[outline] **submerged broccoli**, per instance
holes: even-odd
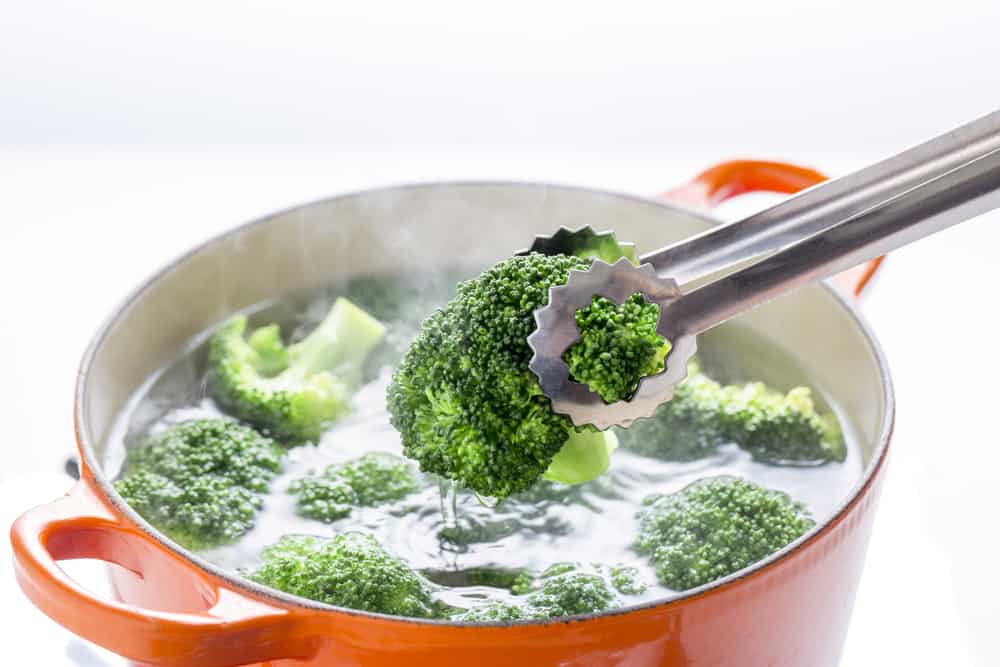
[[[478,493],[502,499],[531,487],[543,474],[557,482],[577,483],[592,479],[607,469],[609,452],[618,444],[612,435],[589,428],[575,429],[567,416],[554,413],[528,364],[533,353],[525,340],[536,328],[533,312],[548,302],[548,288],[565,283],[570,270],[588,268],[590,261],[578,257],[534,255],[511,257],[457,287],[457,297],[425,321],[421,332],[397,368],[388,391],[388,406],[393,425],[400,431],[405,454],[419,462],[423,470],[445,476]],[[610,320],[598,316],[598,311],[618,311],[613,324],[627,330],[645,316],[643,309],[622,311],[607,299],[592,303],[590,318],[605,328]],[[602,381],[600,364],[589,363],[597,349],[570,359],[570,372],[589,376],[592,382]],[[645,336],[640,340],[609,336],[617,342],[613,355],[649,355],[653,348]],[[624,378],[624,366],[611,364],[618,376],[606,379],[607,387],[627,385],[639,378]],[[645,368],[648,358],[634,368]]]
[[[846,457],[846,445],[835,417],[822,417],[817,411],[809,388],[797,387],[784,394],[757,382],[742,386],[734,385],[722,387],[720,400],[724,407],[720,418],[726,440],[735,442],[758,460],[773,463],[819,463],[827,461],[843,461]]]
[[[805,507],[784,494],[741,479],[722,476],[698,481],[675,493],[647,497],[639,517],[639,535],[635,545],[637,552],[646,555],[656,570],[660,584],[679,591],[694,588],[738,571],[772,554],[805,534],[814,524]]]
[[[598,574],[575,570],[551,575],[543,575],[540,588],[528,596],[527,607],[529,618],[544,619],[602,612],[620,606],[621,602],[610,583]]]
[[[116,489],[129,505],[148,521],[184,547],[199,550],[235,541],[253,527],[256,514],[262,505],[261,497],[249,489],[233,485],[223,478],[212,476],[194,476],[181,483],[149,471],[141,469],[115,482]]]
[[[724,439],[721,417],[722,413],[718,385],[704,375],[696,373],[677,386],[672,400],[659,406],[651,419],[639,419],[627,428],[616,428],[615,431],[623,447],[641,454],[679,462],[696,460],[712,455]]]
[[[302,516],[328,522],[347,516],[355,506],[371,506],[397,501],[421,488],[422,483],[412,464],[398,456],[385,453],[369,453],[345,463],[331,465],[318,474],[313,474],[294,481],[289,488],[289,492],[297,497],[297,511]]]
[[[531,618],[525,606],[501,600],[497,600],[487,604],[461,611],[452,616],[451,620],[461,623],[489,623],[508,622],[524,620]]]
[[[271,480],[279,470],[282,450],[278,444],[250,428],[228,420],[206,419],[178,424],[151,438],[128,452],[121,478],[115,482],[115,488],[127,503],[148,521],[183,546],[193,549],[203,549],[232,542],[252,528],[256,514],[263,504],[259,493],[266,492]]]
[[[430,618],[437,613],[431,594],[430,584],[400,560],[390,554],[370,535],[348,531],[328,540],[316,537],[287,535],[263,551],[259,568],[245,574],[250,580],[296,595],[328,604],[357,610],[409,617]]]
[[[382,340],[386,332],[383,325],[346,299],[338,297],[325,320],[300,342],[286,347],[282,341],[279,327],[275,324],[256,329],[246,338],[247,318],[239,314],[224,324],[211,338],[209,357],[213,394],[217,401],[235,416],[257,426],[274,437],[294,443],[318,438],[324,425],[347,412],[352,388],[358,381],[365,358]]]
[[[280,469],[283,450],[276,442],[251,428],[232,421],[220,419],[199,419],[175,425],[129,450],[124,472],[137,469],[146,469],[184,485],[189,478],[210,475],[219,477],[231,484],[259,492],[266,492],[270,482]]]
[[[835,417],[822,415],[817,411],[808,388],[799,386],[784,394],[759,383],[740,385],[720,385],[692,365],[688,379],[677,387],[674,399],[658,407],[652,418],[638,421],[628,428],[615,430],[624,448],[671,461],[689,461],[713,455],[720,444],[733,441],[759,461],[781,464],[815,464],[831,461],[843,461],[846,456],[846,447]]]
[[[522,594],[528,592],[533,583],[534,578],[528,570],[521,568],[507,568],[488,566],[456,570],[425,570],[421,573],[436,584],[452,587],[487,587],[505,590],[517,594]]]
[[[530,587],[523,577],[518,580],[518,588],[512,592],[517,594],[509,600],[497,600],[481,606],[461,611],[452,616],[453,620],[471,623],[524,620],[541,620],[602,612],[622,606],[623,602],[619,594],[638,595],[648,589],[635,568],[624,566],[607,567],[598,565],[587,566],[569,562],[554,565],[542,572]]]

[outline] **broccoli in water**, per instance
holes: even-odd
[[[759,461],[780,464],[817,464],[829,461],[843,461],[846,456],[846,446],[835,417],[822,415],[817,411],[808,387],[797,387],[784,394],[760,383],[742,385],[721,385],[699,371],[697,365],[692,364],[688,379],[677,387],[674,399],[660,406],[651,419],[639,420],[627,429],[615,429],[622,446],[638,453],[673,461],[688,461],[712,455],[720,444],[733,441]]]
[[[720,400],[724,406],[721,421],[726,440],[735,442],[758,460],[773,463],[821,463],[827,461],[843,461],[846,457],[846,445],[835,417],[820,415],[816,410],[810,389],[806,387],[796,387],[783,394],[758,382],[744,385],[730,385],[722,388]]]
[[[115,482],[115,488],[131,507],[148,521],[184,547],[197,550],[235,541],[253,527],[257,512],[262,506],[261,496],[245,488],[233,485],[222,477],[208,476],[196,476],[179,483],[150,471],[141,469]]]
[[[250,529],[262,504],[260,493],[266,492],[270,482],[280,469],[282,450],[278,444],[250,428],[228,420],[204,419],[177,424],[129,450],[121,478],[115,482],[116,489],[130,506],[152,524],[187,548],[201,549],[232,542]]]
[[[348,532],[329,539],[307,536],[286,535],[263,552],[260,567],[244,575],[251,580],[296,595],[328,604],[357,610],[409,617],[430,618],[438,613],[432,600],[430,584],[400,560],[390,554],[369,534]]]
[[[256,329],[247,336],[247,318],[241,314],[231,318],[211,338],[209,353],[213,395],[220,404],[235,416],[256,426],[276,438],[293,443],[317,439],[325,424],[347,413],[352,388],[358,382],[365,358],[383,339],[386,327],[346,299],[338,298],[324,321],[300,342],[287,346],[283,343],[278,325],[273,324]]]
[[[496,600],[490,603],[459,612],[452,616],[453,620],[472,623],[525,620],[541,620],[602,612],[622,606],[623,602],[619,594],[638,595],[646,591],[647,586],[635,568],[624,566],[609,567],[597,565],[585,566],[578,563],[561,563],[549,567],[529,587],[522,578],[516,593],[510,600]]]
[[[457,296],[443,308],[430,316],[395,372],[388,393],[388,407],[393,425],[400,431],[405,454],[419,462],[423,470],[445,476],[478,493],[500,499],[529,488],[543,475],[555,481],[572,484],[592,479],[607,469],[610,452],[618,444],[613,434],[588,428],[574,428],[569,418],[553,412],[528,364],[533,353],[525,340],[536,328],[533,312],[548,302],[548,288],[565,283],[570,270],[588,268],[590,261],[579,257],[534,255],[511,257],[457,287]],[[625,392],[638,381],[636,374],[661,360],[664,341],[653,332],[642,335],[615,335],[613,329],[630,330],[649,318],[643,307],[620,307],[600,298],[590,305],[582,326],[600,326],[601,334],[591,339],[584,330],[585,347],[569,353],[570,370],[607,392]],[[597,348],[597,341],[610,341],[609,360],[595,359],[606,352]],[[635,354],[638,363],[615,361]]]
[[[318,474],[313,474],[294,481],[289,488],[289,492],[297,497],[297,510],[300,515],[327,522],[331,522],[349,515],[355,506],[371,506],[397,501],[419,490],[423,486],[417,473],[411,463],[400,457],[386,453],[368,453],[356,459],[339,464],[330,465]]]
[[[701,374],[689,372],[688,378],[676,388],[674,398],[659,406],[651,418],[638,420],[627,428],[616,428],[615,431],[623,447],[641,454],[671,461],[691,461],[713,455],[725,438],[721,421],[722,410],[718,384]]]
[[[644,508],[639,515],[639,535],[635,544],[636,551],[647,556],[654,567],[661,584],[678,591],[694,588],[738,571],[772,554],[805,534],[815,524],[805,507],[784,494],[741,479],[721,476],[698,481],[675,493],[647,497],[643,502]]]

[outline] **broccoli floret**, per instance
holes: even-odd
[[[504,568],[487,566],[460,570],[425,570],[421,573],[436,584],[451,587],[460,587],[481,586],[505,590],[517,594],[522,594],[528,592],[533,583],[534,578],[528,570],[521,568]]]
[[[719,385],[702,374],[697,373],[689,375],[685,381],[676,387],[675,394],[671,400],[659,406],[651,418],[638,420],[627,428],[616,428],[615,431],[623,447],[640,454],[678,462],[692,461],[713,455],[725,438],[722,423]]]
[[[570,270],[588,268],[589,261],[578,257],[535,255],[511,257],[457,287],[457,296],[443,308],[430,316],[395,372],[387,396],[392,423],[400,432],[405,454],[419,462],[423,470],[439,474],[481,494],[501,499],[531,487],[550,467],[562,449],[566,452],[547,477],[559,482],[577,483],[596,477],[608,467],[607,454],[616,444],[613,438],[589,428],[575,429],[567,416],[554,413],[528,364],[533,353],[525,340],[536,328],[533,312],[548,302],[548,288],[565,283]]]
[[[785,395],[758,382],[742,385],[722,385],[708,377],[693,364],[687,380],[677,387],[674,398],[658,407],[652,418],[638,421],[628,428],[616,430],[623,447],[641,454],[671,461],[689,461],[713,455],[721,443],[734,442],[759,461],[780,464],[815,464],[831,461],[843,461],[846,456],[846,446],[835,417],[819,414],[807,387],[796,387]]]
[[[539,590],[529,595],[527,603],[531,618],[543,619],[601,612],[620,606],[620,601],[608,581],[597,574],[574,570],[563,573],[544,575]]]
[[[134,510],[180,545],[190,549],[198,550],[233,542],[253,527],[256,514],[262,505],[261,496],[250,490],[233,484],[221,477],[208,475],[191,477],[181,484],[159,474],[141,469],[115,482],[116,490]]]
[[[383,325],[346,299],[338,297],[325,320],[300,342],[285,347],[276,324],[253,331],[247,339],[247,318],[239,314],[225,323],[211,338],[209,353],[213,397],[235,416],[256,426],[274,437],[293,444],[318,438],[324,426],[347,412],[352,389],[359,380],[362,366],[367,356],[382,340],[386,332]]]
[[[345,463],[331,465],[321,472],[293,481],[288,491],[297,497],[297,512],[303,516],[328,522],[347,516],[355,506],[371,506],[397,501],[422,488],[421,480],[411,464],[400,457],[385,453],[369,453]]]
[[[757,382],[741,386],[723,386],[720,401],[723,406],[721,424],[726,439],[735,442],[758,460],[773,463],[819,463],[827,461],[843,461],[846,457],[846,446],[835,417],[824,417],[817,413],[809,388],[797,387],[784,394]]]
[[[581,338],[567,349],[563,356],[575,380],[585,384],[609,403],[631,398],[641,378],[660,372],[664,367],[664,359],[671,346],[656,331],[659,314],[659,305],[646,302],[641,293],[635,293],[619,307],[601,297],[594,297],[591,305],[576,312],[575,319]]]
[[[499,600],[452,615],[453,620],[472,623],[534,619],[539,620],[602,612],[622,606],[622,600],[618,594],[637,595],[646,591],[647,585],[642,581],[637,569],[627,566],[608,567],[600,565],[585,566],[579,563],[568,562],[552,565],[533,580],[522,573],[511,590],[515,594],[510,601]]]
[[[270,482],[280,469],[282,449],[276,442],[250,428],[228,420],[208,419],[186,422],[173,426],[128,451],[121,478],[115,482],[116,489],[129,505],[148,521],[186,548],[203,549],[232,542],[252,528],[256,514],[263,504],[259,494],[267,491]]]
[[[348,531],[328,540],[316,537],[287,535],[263,551],[259,568],[244,574],[251,580],[291,594],[332,605],[364,611],[409,617],[430,618],[437,613],[431,594],[431,585],[399,559],[390,554],[371,535]]]
[[[257,492],[266,492],[270,482],[280,469],[283,450],[276,442],[251,428],[232,421],[220,419],[200,419],[177,424],[149,438],[138,446],[129,450],[124,472],[136,469],[146,469],[184,485],[189,478],[208,475],[217,476],[232,484]]]
[[[648,557],[661,584],[678,591],[694,588],[738,571],[772,554],[805,534],[815,524],[806,508],[784,494],[741,479],[722,476],[698,481],[675,493],[649,496],[643,502],[644,508],[639,515],[639,534],[634,546],[637,552]]]
[[[614,588],[621,593],[628,595],[640,595],[648,590],[649,585],[642,577],[638,569],[631,566],[618,565],[610,568],[609,573],[610,580]]]
[[[462,611],[452,616],[451,620],[461,623],[486,623],[507,622],[523,620],[531,617],[526,615],[526,610],[524,606],[499,600],[487,604]]]

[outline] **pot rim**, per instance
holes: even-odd
[[[885,409],[872,458],[855,484],[834,513],[801,537],[768,557],[732,574],[669,597],[602,612],[545,620],[504,621],[484,623],[464,623],[445,620],[402,617],[335,606],[282,592],[253,582],[212,563],[174,542],[150,524],[123,500],[105,474],[96,456],[84,410],[86,385],[97,350],[124,311],[165,275],[207,246],[296,210],[380,192],[443,187],[505,187],[559,189],[611,197],[660,207],[700,218],[710,225],[720,224],[713,216],[667,202],[634,194],[590,187],[533,181],[497,180],[458,180],[417,182],[360,189],[287,207],[220,232],[196,244],[158,269],[129,292],[103,321],[91,339],[80,362],[74,394],[74,424],[81,464],[81,479],[89,479],[112,506],[168,551],[199,569],[216,577],[232,588],[291,607],[363,617],[376,621],[461,628],[495,628],[554,625],[591,621],[667,607],[729,587],[771,568],[805,547],[839,522],[869,487],[886,458],[894,424],[895,408],[894,390],[886,357],[870,325],[851,300],[826,282],[819,283],[849,315],[873,352],[880,380]]]

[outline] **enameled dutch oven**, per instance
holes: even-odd
[[[858,435],[865,469],[852,493],[831,518],[801,540],[753,567],[670,600],[599,615],[547,622],[472,627],[450,623],[400,619],[336,608],[275,592],[237,578],[171,542],[122,503],[101,467],[111,424],[140,385],[196,335],[237,310],[298,289],[326,285],[355,273],[415,271],[456,262],[483,267],[526,245],[535,233],[566,225],[616,229],[621,237],[651,249],[701,231],[717,222],[696,210],[749,190],[793,192],[823,179],[817,172],[784,164],[740,161],[722,164],[657,200],[569,187],[503,183],[439,184],[382,189],[338,197],[285,211],[239,228],[203,244],[162,270],[133,293],[97,334],[83,360],[76,391],[75,420],[82,479],[65,497],[25,513],[11,529],[17,579],[27,596],[51,618],[82,637],[142,664],[183,667],[218,667],[248,664],[467,667],[554,665],[828,667],[838,663],[870,533],[893,420],[891,381],[879,347],[851,303],[875,267],[855,276],[847,297],[828,285],[808,287],[747,314],[736,325],[777,342],[837,404]],[[119,566],[109,568],[117,600],[104,599],[72,581],[57,562],[76,558],[100,559]]]

